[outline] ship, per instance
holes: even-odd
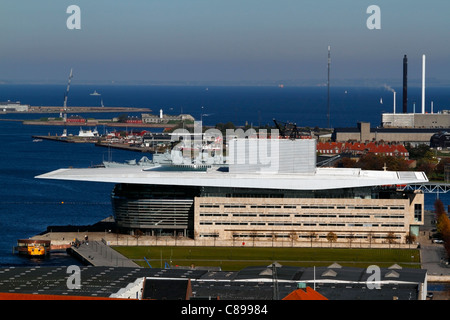
[[[81,137],[98,137],[99,135],[99,134],[96,128],[93,130],[85,130],[81,128],[80,128],[78,136]]]
[[[222,156],[215,156],[211,157],[208,153],[200,153],[197,157],[193,159],[190,157],[183,156],[183,150],[172,150],[161,153],[154,153],[152,161],[145,156],[138,161],[134,159],[123,162],[107,161],[103,161],[102,165],[106,168],[111,168],[136,167],[136,166],[140,167],[144,170],[167,171],[174,171],[178,170],[187,171],[205,171],[215,165],[224,165]]]
[[[135,160],[137,159],[127,160],[124,162],[107,161],[103,161],[103,166],[107,168],[116,168],[132,166],[152,167],[156,165],[156,163],[148,158],[148,157],[144,156],[138,161]]]
[[[32,257],[44,257],[49,254],[51,246],[51,240],[42,240],[24,239],[20,239],[17,241],[17,245],[14,249],[15,252]]]
[[[99,96],[102,94],[99,94],[95,89],[94,92],[89,95],[94,96]]]

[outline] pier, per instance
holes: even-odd
[[[32,138],[36,140],[47,140],[60,142],[69,143],[96,143],[98,140],[98,136],[97,138],[79,137],[73,136],[69,137],[57,136],[58,135],[53,136],[49,135],[45,136],[46,135],[33,135]]]
[[[84,241],[80,243],[73,245],[68,249],[70,254],[86,264],[94,266],[126,267],[139,267],[136,263],[117,252],[109,247],[104,239],[100,241]]]

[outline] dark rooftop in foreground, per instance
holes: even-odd
[[[224,300],[261,300],[282,299],[297,289],[299,283],[311,287],[330,300],[371,300],[388,299],[415,300],[420,298],[421,287],[426,281],[426,270],[400,268],[396,266],[381,269],[380,278],[383,282],[380,289],[369,289],[366,282],[371,274],[366,269],[344,267],[334,264],[328,267],[304,268],[277,265],[276,269],[272,266],[250,267],[237,271],[202,270],[175,268],[170,269],[148,268],[104,267],[80,266],[81,289],[69,289],[67,284],[70,275],[66,266],[44,267],[20,267],[0,268],[0,293],[11,293],[38,294],[95,297],[109,297],[139,279],[144,277],[146,285],[143,289],[144,298],[151,299],[179,300],[184,297],[193,298],[209,297]]]

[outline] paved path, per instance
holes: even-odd
[[[420,234],[418,238],[420,245],[421,262],[422,268],[427,270],[429,276],[433,277],[442,277],[442,281],[448,281],[450,278],[450,267],[447,267],[444,263],[447,256],[443,244],[439,244],[433,243],[429,237],[435,232],[431,231],[436,228],[435,224],[431,223],[434,218],[434,213],[426,211],[425,214],[425,218],[424,225],[420,229]]]
[[[89,241],[83,243],[78,246],[72,246],[71,250],[83,260],[88,263],[94,266],[102,266],[125,267],[139,267],[136,263],[122,255],[101,241]]]

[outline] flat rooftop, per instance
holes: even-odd
[[[140,278],[168,280],[185,279],[191,279],[193,297],[218,297],[222,300],[232,299],[253,300],[272,300],[274,292],[273,266],[250,267],[237,271],[225,271],[173,268],[169,269],[151,268],[105,267],[80,266],[81,284],[81,289],[68,289],[67,280],[71,273],[67,273],[67,266],[56,266],[54,267],[18,267],[0,268],[0,292],[7,293],[37,294],[94,297],[109,297],[136,280]],[[426,281],[426,270],[401,268],[381,268],[381,278],[382,284],[380,289],[369,289],[366,284],[369,275],[364,268],[354,268],[344,267],[334,264],[327,267],[311,268],[280,266],[276,267],[276,282],[278,290],[278,298],[281,299],[297,289],[297,283],[302,282],[313,288],[312,280],[316,279],[316,290],[330,300],[380,300],[384,299],[391,300],[395,297],[400,300],[418,299],[418,287]]]
[[[215,169],[203,172],[193,171],[155,171],[135,167],[125,168],[116,168],[61,169],[37,176],[38,179],[48,179],[82,181],[113,183],[169,185],[216,187],[231,187],[265,189],[314,190],[319,190],[376,186],[383,185],[402,185],[428,182],[427,176],[422,172],[377,171],[356,169],[338,168],[316,168],[313,173],[232,173]]]

